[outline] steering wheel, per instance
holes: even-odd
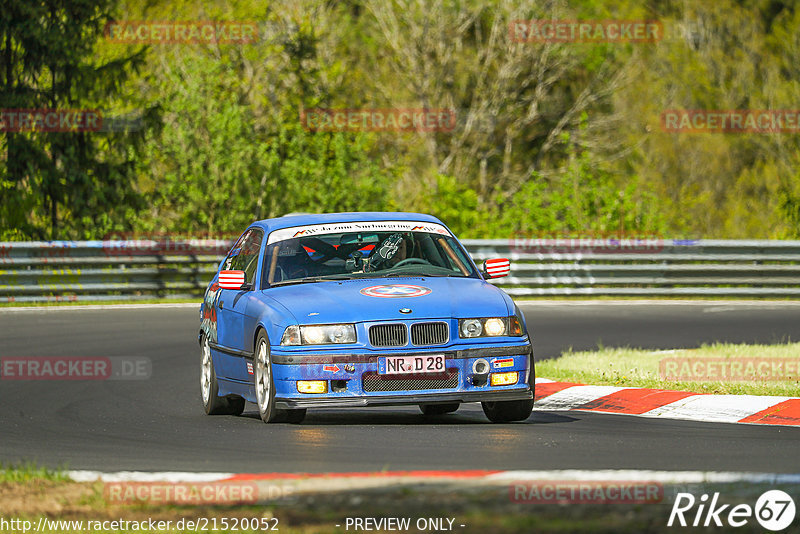
[[[424,264],[431,265],[429,261],[421,258],[417,258],[411,257],[413,258],[407,258],[398,262],[398,263],[393,266],[394,268],[399,267],[406,265],[413,264]]]

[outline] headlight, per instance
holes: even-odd
[[[459,330],[461,338],[492,337],[503,336],[524,336],[523,330],[519,320],[515,315],[511,317],[501,317],[485,318],[463,319],[459,320]]]
[[[484,325],[484,329],[487,336],[499,336],[505,334],[506,330],[506,320],[499,318],[490,318],[485,320]]]
[[[335,324],[333,325],[312,325],[304,326],[292,325],[286,328],[281,340],[281,345],[311,345],[334,344],[343,344],[356,342],[355,328],[353,324]]]
[[[461,320],[459,329],[461,333],[461,337],[467,338],[478,337],[483,333],[483,327],[481,321],[478,319],[467,319],[465,320]]]

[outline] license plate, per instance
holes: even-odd
[[[441,373],[445,372],[445,357],[442,353],[435,355],[405,356],[390,356],[379,358],[379,374],[385,375],[419,373]]]

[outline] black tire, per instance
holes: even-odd
[[[262,420],[266,423],[286,422],[291,423],[300,423],[305,417],[306,409],[284,410],[276,408],[274,379],[272,372],[269,341],[262,330],[257,338],[254,353],[254,382],[259,413]]]
[[[226,399],[229,404],[230,410],[229,414],[236,415],[240,415],[244,410],[246,402],[244,398],[236,396],[234,397],[227,397]]]
[[[490,421],[494,423],[501,423],[526,420],[531,415],[533,406],[533,400],[521,400],[517,401],[506,401],[482,402],[482,407],[485,414]]]
[[[297,424],[302,422],[306,415],[306,409],[293,409],[289,410],[285,410],[285,422],[290,423]]]
[[[201,397],[206,415],[238,415],[243,412],[245,404],[245,400],[239,396],[224,397],[220,397],[218,383],[207,338],[204,334],[201,340],[201,377],[200,381],[201,389]]]
[[[494,423],[501,423],[517,421],[523,421],[529,418],[532,412],[534,403],[534,399],[524,399],[526,400],[511,401],[482,402],[482,409],[489,420]],[[535,365],[532,352],[529,358],[529,384],[532,395],[535,399]]]
[[[461,404],[457,402],[456,403],[438,404],[423,404],[419,405],[421,412],[426,416],[435,416],[442,415],[450,413],[457,411]]]

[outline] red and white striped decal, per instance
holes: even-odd
[[[485,269],[487,274],[492,278],[502,277],[508,275],[510,271],[510,261],[506,258],[494,258],[485,260]]]
[[[224,289],[240,289],[245,281],[245,273],[242,271],[238,271],[234,270],[230,271],[222,270],[219,275],[219,286]]]

